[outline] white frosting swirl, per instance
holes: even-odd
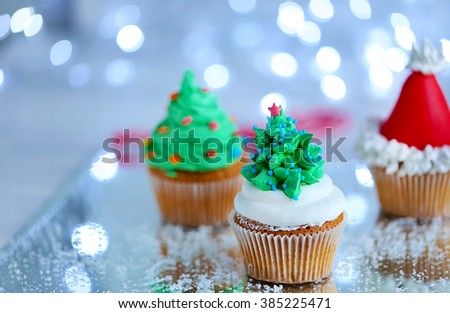
[[[447,173],[450,169],[450,146],[444,146],[437,148],[427,145],[424,150],[420,150],[415,147],[411,147],[394,139],[388,140],[383,136],[379,132],[380,121],[373,120],[368,123],[366,128],[363,132],[356,147],[358,153],[363,159],[367,163],[372,166],[382,167],[386,168],[386,174],[392,174],[396,173],[400,176],[411,175],[422,175],[426,173],[434,174],[439,173]]]
[[[424,38],[422,46],[413,45],[410,60],[408,66],[411,70],[416,71],[422,72],[424,74],[431,74],[436,73],[442,71],[446,69],[447,63],[443,54],[442,49],[438,49],[432,44],[430,40]]]
[[[345,197],[340,189],[333,185],[332,180],[326,175],[318,181],[320,182],[310,185],[301,186],[301,193],[297,201],[291,199],[286,196],[282,190],[268,191],[263,191],[259,189],[250,182],[245,181],[243,185],[242,191],[237,194],[234,201],[235,208],[241,215],[264,224],[283,227],[289,226],[310,225],[321,225],[327,221],[337,218],[343,211],[346,205]]]

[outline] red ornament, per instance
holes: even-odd
[[[280,115],[280,110],[281,112],[282,108],[281,106],[277,106],[274,102],[271,108],[270,106],[268,109],[270,112],[271,113],[271,117],[278,116]]]
[[[182,125],[185,126],[186,126],[192,123],[193,119],[193,117],[192,116],[188,116],[184,118],[183,118],[181,122]]]
[[[156,153],[152,151],[150,152],[148,152],[147,157],[148,159],[152,159],[156,157]]]
[[[212,158],[216,156],[217,154],[218,153],[214,150],[211,150],[207,152],[206,155],[208,158]]]
[[[209,128],[214,131],[218,129],[219,127],[219,123],[214,121],[211,121],[209,124]]]
[[[450,111],[444,95],[434,74],[424,74],[415,70],[407,79],[403,86],[398,100],[389,118],[381,126],[380,133],[389,140],[394,139],[409,146],[413,146],[419,149],[423,149],[428,145],[435,147],[440,147],[444,145],[450,145]]]
[[[173,101],[178,99],[179,95],[179,94],[178,92],[174,92],[176,93],[172,93],[170,96],[170,99]]]
[[[180,163],[181,159],[181,156],[177,154],[173,154],[169,156],[169,159],[168,159],[171,164],[175,165],[179,163]]]
[[[157,133],[160,134],[165,134],[169,132],[169,128],[166,126],[161,126],[157,129]]]

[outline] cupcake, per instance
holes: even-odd
[[[450,112],[448,104],[436,78],[435,73],[446,68],[446,63],[441,51],[435,48],[429,41],[425,40],[422,46],[413,48],[409,67],[412,71],[403,86],[397,102],[390,116],[384,121],[372,121],[364,132],[358,145],[358,149],[362,157],[370,166],[375,181],[382,210],[388,214],[398,216],[406,216],[425,219],[436,217],[450,217]]]
[[[323,172],[324,161],[321,156],[321,148],[311,142],[313,135],[296,128],[297,121],[285,115],[282,109],[274,104],[270,109],[271,113],[265,128],[254,127],[255,134],[254,143],[258,152],[250,156],[255,163],[243,167],[241,173],[246,180],[234,201],[234,209],[230,215],[229,221],[236,236],[244,257],[244,264],[248,275],[255,279],[269,282],[294,284],[320,280],[331,273],[338,242],[345,225],[345,210],[346,203],[344,195]]]
[[[163,219],[169,222],[186,226],[211,225],[225,223],[230,212],[233,208],[233,198],[240,189],[242,184],[242,179],[239,174],[242,167],[239,161],[241,153],[239,138],[235,135],[237,126],[218,105],[217,98],[206,89],[198,87],[194,81],[194,77],[192,71],[187,71],[184,76],[180,92],[171,94],[167,117],[156,126],[147,145],[147,161],[154,191]]]

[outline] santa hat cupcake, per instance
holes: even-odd
[[[400,216],[410,216],[419,218],[450,217],[450,111],[445,97],[434,74],[445,69],[447,65],[441,50],[435,48],[430,41],[424,40],[422,46],[413,46],[409,68],[412,72],[404,83],[397,102],[390,116],[384,122],[373,121],[363,134],[358,145],[358,150],[365,161],[371,166],[371,170],[375,180],[382,209],[387,213]]]

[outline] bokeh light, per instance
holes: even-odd
[[[339,52],[335,49],[331,47],[327,46],[324,46],[319,49],[315,57],[315,61],[319,68],[327,72],[333,72],[339,69],[341,62],[341,58]]]
[[[370,66],[369,71],[369,77],[371,82],[374,86],[379,88],[382,89],[389,89],[391,86],[393,82],[393,75],[391,70],[383,64],[381,63],[375,63]]]
[[[131,81],[135,76],[136,72],[135,65],[131,61],[124,59],[116,59],[108,64],[105,71],[105,77],[108,84],[114,87],[117,87],[125,85]]]
[[[277,92],[267,94],[261,99],[260,104],[260,108],[264,115],[269,116],[270,116],[270,111],[267,109],[270,107],[275,103],[277,105],[281,105],[284,110],[287,106],[287,102],[285,97],[281,94]]]
[[[144,42],[144,35],[142,31],[138,26],[134,25],[127,25],[122,27],[117,34],[116,38],[116,42],[119,47],[125,52],[130,53],[134,52],[140,49]]]
[[[109,243],[109,238],[107,233],[101,224],[93,223],[86,223],[75,227],[72,233],[71,239],[73,248],[81,255],[86,256],[94,256],[101,253],[105,252],[107,250]]]
[[[211,87],[212,88],[222,88],[227,85],[227,84],[229,80],[229,74],[228,69],[224,66],[219,64],[215,64],[206,68],[204,72],[204,79],[207,85]]]
[[[384,62],[387,67],[394,72],[400,72],[404,70],[408,62],[408,58],[407,55],[403,50],[399,48],[394,47],[388,49],[384,51],[384,55],[383,56]]]
[[[408,28],[410,28],[410,23],[407,17],[404,15],[400,13],[392,13],[390,17],[390,20],[391,24],[394,29],[400,26]]]
[[[330,0],[310,0],[309,6],[309,10],[312,15],[319,20],[323,21],[327,21],[331,19],[334,15],[334,7]]]
[[[256,6],[256,0],[229,0],[228,2],[230,6],[235,12],[243,14],[249,13],[253,11],[255,11],[254,10]]]
[[[31,37],[37,34],[41,29],[43,25],[43,20],[42,15],[38,14],[34,14],[36,15],[33,15],[27,19],[24,25],[24,35],[27,37]]]
[[[334,100],[339,100],[345,97],[346,93],[346,85],[343,79],[337,76],[333,75],[326,75],[321,79],[320,86],[323,93],[328,97]]]
[[[65,283],[67,287],[68,291],[76,293],[90,293],[92,290],[92,283],[90,278],[87,272],[84,267],[76,266],[71,266],[65,270],[64,279]]]
[[[316,23],[309,21],[305,21],[301,29],[299,30],[298,35],[301,42],[307,46],[311,46],[311,47],[316,45],[320,42],[321,36],[321,31],[319,27]]]
[[[9,34],[10,30],[11,17],[7,14],[4,15],[0,15],[0,40],[1,40],[7,36]]]
[[[395,28],[395,38],[398,45],[402,48],[406,50],[412,50],[412,44],[416,42],[416,38],[414,33],[413,33],[411,29],[405,26],[399,26]]]
[[[277,24],[280,29],[285,33],[289,35],[297,35],[299,31],[303,28],[305,16],[304,17],[304,12],[302,8],[298,3],[294,2],[284,2],[279,6],[278,13]]]
[[[30,18],[34,13],[34,8],[30,7],[26,7],[18,10],[12,15],[10,22],[11,31],[14,33],[22,32],[24,29],[25,23],[29,17]]]
[[[72,43],[68,40],[63,40],[59,41],[53,45],[50,51],[50,59],[52,64],[56,66],[62,65],[63,64],[67,62],[70,58],[72,54]]]
[[[355,175],[358,182],[362,185],[366,187],[373,187],[374,185],[374,181],[371,173],[369,169],[366,165],[360,164],[362,165],[357,165],[355,168]]]
[[[114,153],[105,153],[98,156],[91,165],[90,172],[91,177],[99,181],[103,181],[108,180],[112,178],[117,174],[118,168],[118,161]]]
[[[442,52],[444,56],[446,61],[449,62],[450,62],[450,40],[446,39],[441,39],[441,42],[440,40],[442,47]]]
[[[4,77],[5,79],[3,69],[0,69],[0,88],[2,87],[4,82]]]
[[[282,52],[281,53],[277,53],[272,57],[271,62],[271,68],[275,74],[276,74],[282,77],[289,77],[293,76],[296,72],[298,67],[296,59],[290,54]]]
[[[372,10],[370,4],[367,0],[350,0],[349,4],[352,12],[357,18],[364,20],[370,19],[372,14]]]
[[[376,63],[378,63],[383,62],[384,54],[384,47],[379,44],[375,42],[369,42],[365,45],[364,50],[364,55],[366,60],[369,65]]]

